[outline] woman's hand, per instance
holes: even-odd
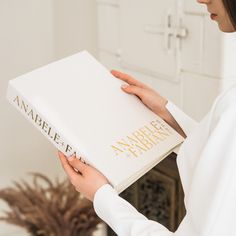
[[[71,183],[75,188],[78,192],[82,193],[86,198],[92,201],[97,190],[104,185],[109,183],[105,176],[104,176],[98,171],[94,168],[84,163],[74,156],[69,158],[66,157],[62,152],[58,151],[58,153],[62,166],[66,173]]]
[[[122,86],[122,88],[126,93],[133,94],[140,98],[143,103],[151,110],[156,114],[163,118],[164,118],[165,114],[166,114],[167,110],[165,106],[166,105],[168,101],[153,89],[141,82],[135,79],[129,75],[115,70],[110,71],[115,77],[128,83],[127,87],[126,85]]]
[[[117,78],[126,82],[127,84],[122,85],[122,89],[127,93],[136,95],[146,106],[165,121],[181,135],[186,139],[186,135],[182,129],[166,107],[168,100],[162,96],[154,90],[148,86],[128,75],[124,73],[114,70],[110,72]]]

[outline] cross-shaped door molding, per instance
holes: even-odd
[[[181,26],[181,20],[179,19],[177,19],[177,26],[174,26],[173,21],[173,16],[169,10],[165,17],[164,26],[147,25],[144,27],[144,31],[149,34],[159,34],[164,36],[164,48],[169,52],[173,47],[171,44],[171,39],[172,37],[181,39],[187,37],[187,29]]]

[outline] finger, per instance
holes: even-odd
[[[128,86],[127,87],[125,86],[123,87],[122,85],[122,89],[126,92],[130,94],[133,94],[139,97],[139,98],[143,98],[144,96],[144,92],[143,88],[142,88],[135,86],[132,85]]]
[[[68,161],[71,166],[76,169],[83,175],[83,174],[85,171],[87,167],[87,165],[77,158],[73,156],[69,158],[68,157]]]
[[[67,175],[71,181],[77,179],[79,180],[83,177],[77,173],[74,169],[68,162],[66,157],[62,152],[58,152],[59,156],[62,166],[65,171]]]
[[[131,85],[135,85],[142,88],[149,88],[148,86],[139,81],[135,79],[131,76],[127,74],[123,73],[119,71],[113,70],[111,70],[112,75],[116,76],[115,77],[124,81]]]

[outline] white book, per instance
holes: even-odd
[[[9,81],[7,95],[9,102],[13,105],[61,151],[67,156],[76,153],[77,157],[94,167],[104,174],[116,190],[120,193],[157,164],[183,142],[184,138],[158,116],[149,109],[134,95],[128,94],[121,90],[121,86],[124,82],[116,78],[101,64],[86,51],[81,52],[52,63]]]

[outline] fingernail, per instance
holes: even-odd
[[[130,85],[124,84],[120,87],[122,87],[124,89],[128,87]]]

